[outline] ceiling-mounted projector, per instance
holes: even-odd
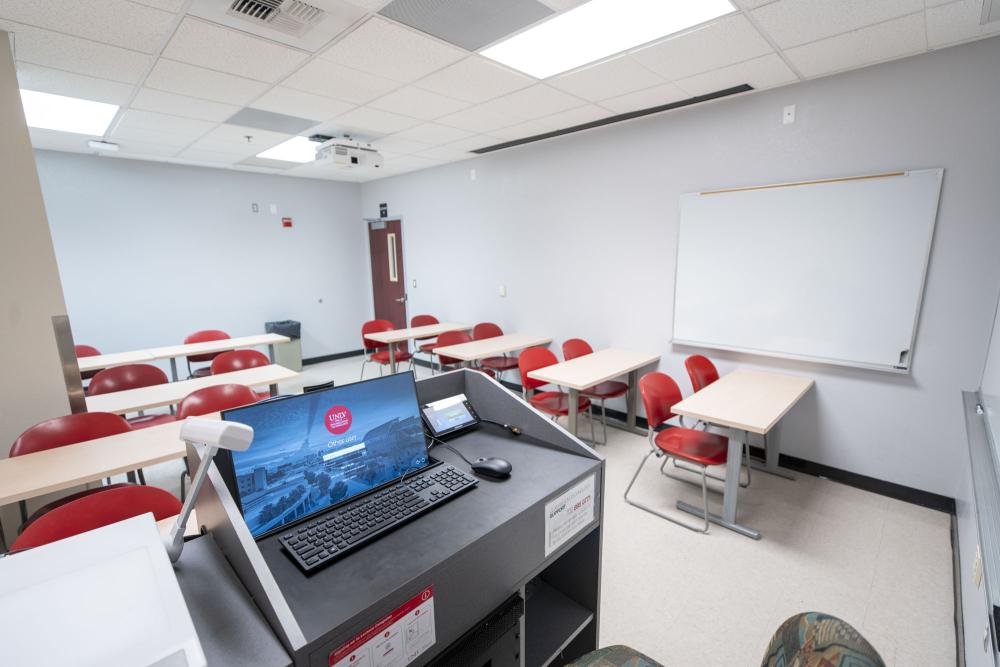
[[[320,144],[316,151],[316,162],[330,164],[345,168],[359,168],[380,169],[383,165],[383,157],[371,144],[358,142],[349,138],[332,138]]]

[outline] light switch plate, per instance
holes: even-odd
[[[782,120],[783,124],[793,124],[795,121],[796,105],[788,105],[784,107],[783,112]]]
[[[502,285],[499,285],[498,293],[500,297],[506,297],[507,293],[505,284],[500,284]]]

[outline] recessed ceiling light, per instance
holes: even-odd
[[[591,0],[580,6],[559,15],[482,51],[482,55],[532,76],[544,79],[677,32],[734,11],[730,0]]]
[[[20,93],[26,121],[29,127],[67,132],[95,136],[103,136],[119,109],[117,105],[103,103],[77,98],[29,90],[21,89]]]
[[[310,140],[306,137],[296,136],[258,154],[256,157],[261,158],[301,163],[311,162],[315,160],[316,150],[319,144]]]

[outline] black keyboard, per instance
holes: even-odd
[[[476,478],[450,465],[443,464],[409,477],[402,483],[395,484],[300,525],[280,537],[279,541],[303,571],[312,572],[378,538],[413,517],[429,511],[478,484]]]

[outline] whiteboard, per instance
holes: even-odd
[[[680,227],[675,287],[673,343],[907,373],[913,357],[913,344],[935,221],[943,169],[923,170],[687,194],[680,197]]]

